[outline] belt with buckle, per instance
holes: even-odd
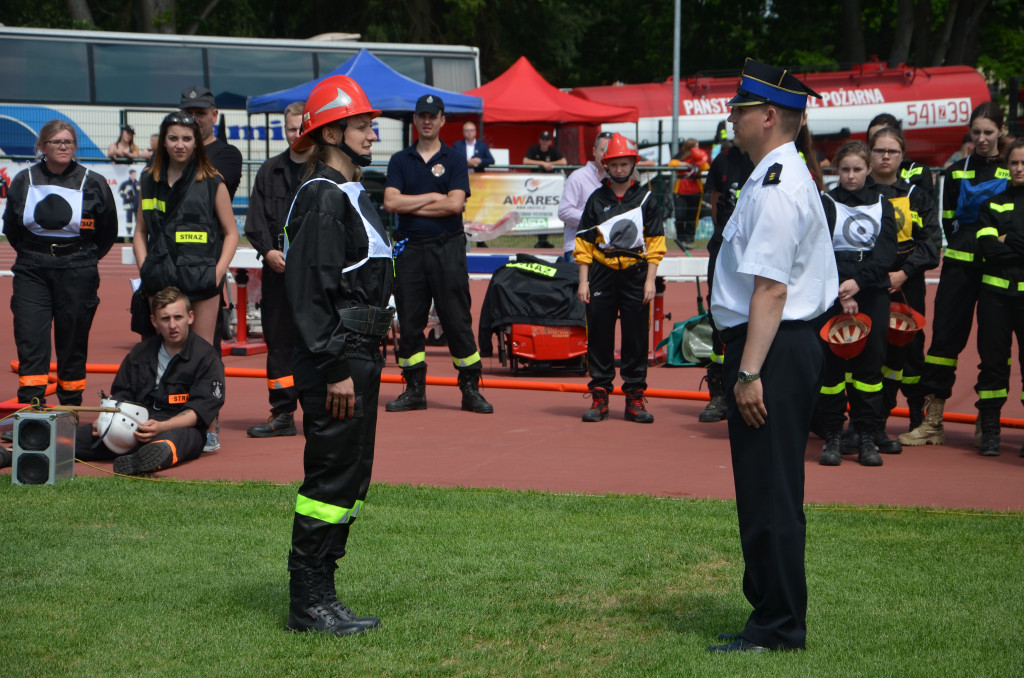
[[[361,335],[380,338],[384,338],[390,331],[395,314],[395,309],[369,306],[341,309],[340,314],[341,322],[345,329]]]
[[[835,258],[837,262],[859,262],[870,258],[873,250],[839,250],[835,252]]]
[[[37,242],[25,239],[18,245],[31,251],[50,255],[54,257],[68,256],[81,250],[82,246],[81,242],[76,238],[73,242],[63,243],[51,243]]]

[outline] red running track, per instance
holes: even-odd
[[[580,393],[484,388],[484,395],[495,405],[495,415],[478,415],[461,411],[459,390],[449,386],[428,387],[429,410],[405,413],[385,413],[382,404],[402,391],[398,383],[384,383],[381,392],[374,481],[417,485],[494,487],[580,493],[640,493],[661,496],[729,499],[734,498],[726,424],[701,424],[696,420],[704,401],[653,398],[647,403],[657,420],[649,426],[622,421],[623,398],[613,397],[612,419],[598,424],[582,424],[580,416],[590,404]],[[906,449],[904,454],[885,456],[883,468],[862,468],[850,456],[836,469],[816,464],[822,442],[812,437],[806,452],[806,502],[825,503],[1024,510],[1024,460],[1018,456],[1024,431],[1004,428],[1001,457],[981,458],[971,446],[973,425],[947,424],[948,445]],[[302,438],[247,439],[244,429],[265,419],[268,410],[263,380],[230,377],[221,418],[221,450],[158,475],[168,478],[297,481],[302,477]],[[101,265],[101,300],[90,346],[90,363],[118,363],[137,339],[128,329],[129,278],[135,270],[120,264],[117,249]],[[18,381],[7,365],[16,358],[8,304],[3,304],[0,342],[0,401],[14,396]],[[948,411],[973,414],[976,353],[973,339],[961,362],[961,371]],[[648,378],[652,389],[699,391],[702,368],[651,368]],[[691,283],[669,283],[664,307],[678,321],[695,314],[696,287]],[[550,372],[515,377],[494,358],[484,361],[485,378],[563,382],[580,387],[587,378]],[[429,376],[454,377],[456,373],[444,348],[428,348]],[[264,368],[264,355],[225,357],[228,367]],[[89,375],[86,405],[99,389],[110,387],[111,375]],[[487,282],[471,282],[475,313],[479,311]],[[1017,419],[1024,415],[1020,402],[1011,398],[1002,415]],[[99,471],[79,463],[76,473],[96,476],[110,470],[110,464],[98,463]],[[0,270],[10,269],[13,250],[0,243]],[[905,431],[906,419],[891,418],[889,434]],[[0,298],[10,298],[11,278],[0,278]],[[1020,382],[1019,365],[1014,365],[1011,393]],[[397,376],[400,372],[391,359],[384,374]]]

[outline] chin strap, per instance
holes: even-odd
[[[357,153],[349,147],[348,148],[347,144],[343,141],[336,145],[341,150],[359,167],[368,167],[372,162],[372,156]]]

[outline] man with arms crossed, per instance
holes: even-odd
[[[707,648],[715,652],[804,649],[806,636],[805,517],[803,512],[804,456],[811,419],[820,388],[825,351],[814,322],[837,298],[838,278],[828,227],[818,191],[793,143],[802,122],[807,96],[819,96],[788,72],[747,59],[737,94],[729,103],[737,146],[747,151],[756,168],[743,187],[733,216],[725,227],[711,299],[711,313],[725,343],[724,381],[728,400],[728,422],[744,569],[743,590],[753,609],[742,632],[720,635],[728,643]]]

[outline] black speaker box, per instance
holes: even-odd
[[[12,480],[13,484],[54,484],[74,477],[74,455],[76,424],[77,420],[73,412],[53,411],[49,412],[22,412],[14,415]]]

